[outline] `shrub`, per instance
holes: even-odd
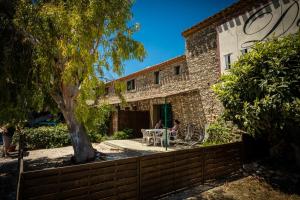
[[[128,136],[128,138],[133,138],[133,129],[128,128],[124,128],[126,129],[123,129],[123,133],[124,131]]]
[[[50,127],[46,126],[44,126],[36,128],[27,128],[23,129],[22,134],[26,135],[25,136],[25,143],[27,148],[30,149],[52,148],[66,146],[71,144],[71,143],[67,127],[65,124],[58,124],[60,125]],[[13,141],[14,143],[18,142],[19,136],[16,132],[13,137]]]
[[[99,133],[93,132],[89,132],[91,133],[88,133],[89,138],[91,142],[99,143],[103,141],[104,139],[103,135]]]
[[[67,146],[71,144],[69,133],[67,126],[64,124],[59,124],[56,126],[43,126],[36,128],[26,128],[22,130],[22,134],[26,135],[25,136],[25,143],[27,148],[32,150],[33,149],[54,148],[60,147]],[[88,135],[92,143],[93,142],[100,142],[103,140],[103,136],[99,133],[93,132],[89,132]],[[17,144],[19,139],[19,134],[15,133],[13,137],[13,143]]]
[[[250,52],[240,57],[230,70],[228,74],[222,76],[221,81],[214,86],[214,90],[225,107],[224,114],[227,120],[233,121],[236,124],[243,130],[254,136],[263,138],[269,142],[270,146],[278,145],[283,143],[290,143],[295,153],[295,157],[300,158],[299,152],[300,144],[300,55],[300,33],[259,43],[254,46]],[[291,151],[287,147],[286,152]]]
[[[210,144],[221,144],[228,143],[240,140],[241,139],[241,135],[238,132],[236,128],[237,127],[234,127],[232,123],[228,122],[226,122],[223,118],[219,118],[214,122],[209,125],[208,130],[207,128],[208,138],[206,142],[205,140],[205,143]]]
[[[115,131],[112,137],[114,139],[119,140],[123,139],[127,139],[131,138],[131,136],[128,132],[122,131],[117,131],[116,133]]]
[[[241,128],[251,134],[264,134],[270,132],[277,134],[283,133],[282,129],[286,131],[292,127],[299,127],[300,121],[300,38],[300,34],[298,34],[279,39],[274,39],[269,41],[257,43],[250,52],[241,57],[234,65],[228,74],[221,76],[221,82],[214,86],[215,91],[225,107],[225,115],[226,119],[233,121]]]

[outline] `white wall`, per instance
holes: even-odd
[[[225,69],[225,60],[224,55],[231,54],[232,61],[236,61],[241,54],[241,50],[244,48],[251,48],[255,41],[261,41],[274,36],[278,37],[297,32],[299,30],[300,22],[300,0],[274,0],[269,3],[249,12],[248,12],[217,27],[218,31],[219,48],[220,62],[221,72],[224,73]]]

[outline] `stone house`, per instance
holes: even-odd
[[[164,109],[164,104],[167,103],[168,126],[172,126],[172,119],[177,119],[181,122],[180,129],[180,133],[184,134],[187,124],[194,124],[198,129],[203,130],[205,125],[213,121],[222,111],[222,105],[217,99],[211,88],[211,86],[219,80],[221,73],[224,73],[238,57],[250,50],[254,42],[258,41],[262,41],[270,37],[284,35],[297,32],[299,28],[300,21],[299,0],[240,0],[240,1],[184,31],[182,34],[185,39],[185,54],[164,62],[147,68],[119,79],[119,81],[124,81],[127,87],[124,95],[127,105],[123,107],[120,103],[120,99],[114,94],[112,87],[108,88],[108,93],[106,97],[107,102],[116,106],[117,110],[112,116],[111,125],[111,132],[125,128],[133,128],[138,136],[139,129],[153,127],[159,119],[163,119]]]

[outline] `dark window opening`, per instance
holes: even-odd
[[[160,82],[159,71],[155,71],[157,72],[154,72],[155,80],[154,79],[155,84],[159,84]]]
[[[135,89],[135,80],[133,79],[134,80],[127,81],[127,90],[130,91]]]
[[[108,95],[109,93],[109,87],[105,87],[105,95]]]
[[[179,75],[180,73],[180,66],[175,66],[174,70],[175,68],[175,75]]]
[[[248,54],[248,49],[246,48],[241,50],[242,55],[246,54],[247,52]]]
[[[226,56],[225,54],[225,69],[230,69],[231,67],[231,54],[227,54]]]

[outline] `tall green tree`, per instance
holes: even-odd
[[[135,59],[142,60],[145,55],[145,51],[142,44],[132,39],[133,33],[138,30],[138,25],[130,25],[130,21],[132,17],[131,11],[132,1],[116,0],[38,0],[34,1],[24,0],[19,0],[17,7],[14,22],[17,28],[32,46],[32,73],[36,80],[32,80],[39,88],[43,97],[48,94],[56,103],[58,107],[63,114],[69,129],[72,144],[74,151],[74,157],[77,162],[84,162],[93,159],[95,154],[86,132],[86,127],[85,123],[92,119],[91,114],[97,113],[97,107],[89,104],[90,100],[94,100],[95,105],[104,93],[105,82],[104,79],[104,69],[111,70],[120,75],[123,73],[123,62],[128,59]]]
[[[31,43],[26,38],[22,32],[18,30],[13,21],[16,10],[17,2],[16,0],[0,0],[0,74],[0,124],[23,122],[27,117],[28,113],[33,110],[41,110],[47,97],[43,97],[44,100],[41,100],[40,95],[41,94],[39,88],[35,86],[34,82],[32,82],[33,76],[32,69],[32,55],[33,49]]]
[[[276,38],[266,41],[257,43],[250,52],[240,57],[229,72],[221,77],[221,81],[214,86],[214,89],[225,108],[224,113],[226,119],[231,120],[237,124],[242,129],[255,136],[265,137],[273,148],[277,145],[288,144],[294,149],[300,166],[300,33],[282,38]]]

